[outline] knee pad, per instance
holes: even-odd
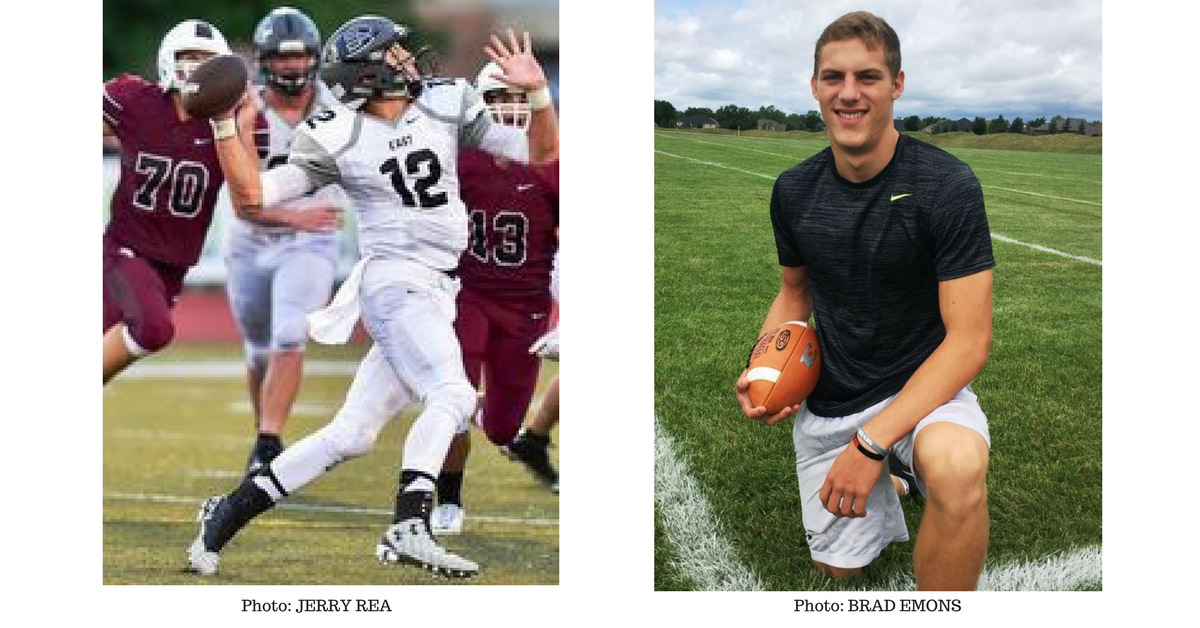
[[[474,415],[478,402],[478,397],[474,388],[465,380],[445,382],[431,389],[426,396],[425,403],[426,407],[437,407],[454,417],[456,433],[469,424],[470,418]]]
[[[339,413],[335,420],[320,430],[322,437],[343,460],[363,455],[371,450],[378,435],[378,431],[367,425],[365,421],[355,421],[353,417]]]
[[[129,324],[128,329],[129,336],[137,345],[147,353],[155,353],[166,347],[173,338],[175,330],[173,323],[168,316],[160,319],[149,319],[137,321]]]
[[[302,312],[301,315],[277,322],[272,330],[271,347],[273,351],[299,351],[304,349],[306,343],[307,321]]]

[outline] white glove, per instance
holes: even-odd
[[[530,346],[529,353],[534,354],[544,359],[559,360],[559,331],[557,327],[546,333]]]

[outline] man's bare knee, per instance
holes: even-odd
[[[863,570],[863,567],[855,568],[840,568],[813,561],[818,570],[829,575],[835,579],[840,579],[848,576],[860,574]]]
[[[982,509],[986,509],[986,475],[988,463],[988,453],[986,442],[976,433],[956,425],[938,424],[926,429],[918,437],[915,461],[919,472],[926,483],[930,509],[954,520],[965,519],[975,516]],[[930,432],[934,427],[949,428]]]

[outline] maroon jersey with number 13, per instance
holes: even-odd
[[[459,175],[462,198],[469,214],[469,242],[461,260],[459,269],[464,289],[501,299],[549,300],[549,280],[553,255],[557,246],[558,202],[558,162],[529,165],[510,161],[501,166],[491,154],[475,149],[467,149],[459,155]]]

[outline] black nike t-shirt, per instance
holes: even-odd
[[[892,161],[875,177],[859,184],[837,175],[831,149],[827,149],[779,175],[773,190],[770,210],[780,265],[787,267],[805,267],[813,298],[818,337],[824,352],[821,377],[807,404],[818,416],[839,417],[859,412],[899,392],[906,382],[946,336],[938,302],[938,282],[964,277],[995,266],[981,188],[977,178],[966,164],[937,147],[901,134]]]

